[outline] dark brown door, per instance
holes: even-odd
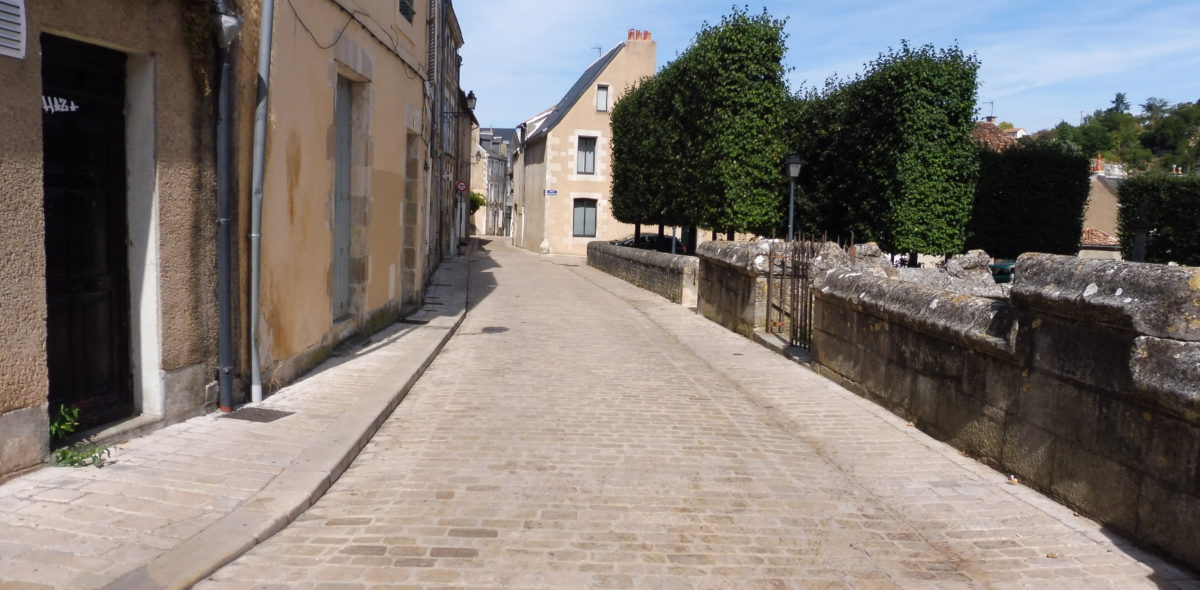
[[[78,405],[83,429],[129,416],[133,410],[130,364],[124,117],[125,55],[111,50],[50,35],[42,35],[44,198],[48,325],[49,397],[53,413],[59,404]]]

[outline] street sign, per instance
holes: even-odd
[[[558,191],[554,189],[549,189],[545,190],[545,195],[553,196],[558,194]]]
[[[456,190],[460,192],[466,191],[468,186],[466,182],[462,181],[458,181],[455,186],[456,186]]]

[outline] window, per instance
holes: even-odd
[[[582,174],[595,174],[595,165],[596,137],[578,137],[577,162],[577,173]]]
[[[0,56],[5,56],[23,59],[25,55],[26,33],[26,26],[24,0],[0,0]]]
[[[597,201],[594,199],[574,199],[574,208],[573,237],[595,237],[596,233],[596,209]]]
[[[413,20],[415,13],[414,3],[413,0],[399,0],[399,11],[403,17],[411,23]]]
[[[608,95],[609,87],[608,85],[597,85],[596,100],[596,107],[597,111],[609,111],[609,99]]]

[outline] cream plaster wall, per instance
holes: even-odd
[[[419,3],[412,24],[402,17],[391,0],[358,0],[353,8],[370,14],[380,28],[368,29],[357,21],[351,22],[339,38],[338,32],[351,16],[332,0],[323,0],[298,4],[299,16],[323,44],[338,39],[328,50],[318,46],[291,10],[276,10],[268,140],[264,185],[262,302],[263,366],[267,368],[335,342],[344,334],[345,325],[334,331],[331,303],[331,285],[334,142],[334,102],[339,75],[354,82],[351,167],[351,292],[353,324],[360,328],[369,315],[390,305],[398,309],[403,295],[422,286],[405,284],[424,272],[411,257],[405,274],[405,214],[424,215],[424,184],[410,182],[408,140],[419,137],[424,127],[422,79],[407,63],[422,69],[426,5]],[[394,53],[376,37],[399,40]]]

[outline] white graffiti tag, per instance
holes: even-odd
[[[74,101],[56,97],[42,96],[42,105],[44,113],[50,113],[73,112],[77,111],[79,107]]]

